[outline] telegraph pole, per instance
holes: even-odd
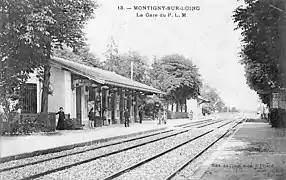
[[[131,60],[131,80],[133,80],[133,60]]]

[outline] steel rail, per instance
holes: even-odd
[[[219,128],[217,127],[200,135],[186,141],[164,151],[149,158],[147,158],[126,168],[117,172],[114,173],[103,179],[104,180],[108,180],[113,179],[120,176],[121,175],[134,169],[155,159],[164,155],[172,151],[189,143],[210,133]]]
[[[199,157],[210,148],[216,143],[220,140],[225,136],[233,129],[239,124],[241,124],[244,120],[241,121],[236,124],[236,125],[229,129],[223,134],[214,141],[209,145],[193,157],[191,158],[178,168],[174,171],[166,178],[163,180],[169,180],[176,176],[179,173],[187,166]]]
[[[0,169],[0,173],[3,172],[15,169],[33,165],[40,163],[65,157],[82,153],[98,149],[102,148],[116,145],[134,141],[150,137],[158,135],[167,133],[175,130],[173,129],[171,130],[161,131],[159,132],[146,135],[138,137],[125,140],[117,142],[104,145],[103,145],[88,149],[66,154],[57,156],[54,157],[41,160],[27,163],[10,167]],[[199,121],[197,122],[193,122],[193,126],[198,125],[194,123],[202,122],[203,121]],[[33,157],[37,156],[36,154],[35,156],[31,156]],[[12,161],[16,161],[18,160],[14,160]],[[23,160],[22,157],[21,160]],[[190,125],[189,127],[191,127]],[[62,150],[61,152],[63,152]],[[31,158],[30,156],[29,158]]]
[[[176,125],[173,127],[180,127],[185,126],[196,123],[204,122],[212,120],[213,119],[208,119],[199,121],[184,123],[185,124]]]
[[[223,121],[225,120],[220,120],[215,122],[214,122],[207,124],[206,124],[202,126],[197,127],[197,128],[201,128],[209,125],[215,124],[219,122]]]
[[[27,177],[20,179],[23,180],[29,180],[38,178],[49,174],[64,170],[68,169],[72,167],[87,163],[98,159],[122,152],[132,149],[148,144],[164,139],[184,133],[189,131],[193,129],[191,128],[189,129],[183,130],[167,136],[162,137],[146,142],[135,145],[112,152],[101,155],[88,159],[80,161],[67,165],[57,168],[49,170]]]

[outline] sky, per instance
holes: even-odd
[[[111,36],[119,48],[119,54],[131,51],[137,51],[143,56],[147,56],[151,60],[153,56],[159,57],[175,53],[181,54],[192,60],[199,70],[205,83],[217,89],[224,102],[229,106],[234,106],[243,110],[255,110],[258,106],[258,96],[254,91],[250,90],[246,83],[243,66],[239,64],[240,39],[241,39],[240,31],[233,30],[236,26],[233,22],[232,18],[233,10],[240,5],[236,0],[132,0],[98,0],[97,3],[101,5],[95,12],[95,18],[89,21],[86,30],[88,41],[92,52],[102,59],[104,58],[103,53],[107,51],[107,46],[111,41]],[[152,10],[143,11],[133,9],[136,5],[141,6],[198,6],[197,10],[191,11],[172,11],[164,10],[160,11]],[[159,14],[178,13],[176,14],[186,13],[186,17],[146,17],[146,13],[154,14],[161,15]],[[118,10],[118,6],[123,6],[126,10]],[[137,17],[136,13],[143,14],[143,17]]]

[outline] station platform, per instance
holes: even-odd
[[[244,122],[238,130],[224,143],[214,152],[209,160],[208,160],[193,174],[192,179],[201,180],[286,180],[286,129],[277,129],[273,128],[265,121],[257,119],[255,120],[251,120]]]
[[[0,137],[0,162],[17,158],[22,157],[20,158],[28,157],[32,155],[39,155],[44,152],[46,153],[50,153],[73,148],[73,147],[82,146],[95,143],[119,138],[128,137],[130,136],[148,132],[153,132],[170,128],[173,128],[174,126],[211,118],[211,116],[205,116],[207,117],[202,117],[195,120],[183,119],[176,119],[168,120],[166,124],[162,125],[158,125],[156,121],[143,121],[142,124],[136,123],[130,123],[130,127],[126,128],[123,124],[118,124],[100,127],[97,127],[93,129],[85,128],[82,130],[64,130],[58,131],[48,134],[40,134],[25,136],[4,136]]]

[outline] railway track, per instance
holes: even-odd
[[[97,159],[115,154],[132,149],[138,147],[157,141],[165,139],[169,137],[175,136],[189,131],[193,128],[187,129],[182,131],[176,132],[166,136],[160,137],[156,139],[139,144],[125,148],[112,152],[101,155],[85,160],[81,161],[65,166],[40,173],[22,179],[34,179],[55,172],[70,168],[71,167],[75,166],[92,161]],[[147,135],[118,142],[105,145],[82,151],[72,153],[59,156],[46,159],[38,161],[27,163],[15,166],[0,169],[0,175],[1,177],[1,172],[9,171],[11,170],[15,170],[24,167],[34,165],[48,161],[70,156],[72,155],[94,150],[115,145],[133,141],[141,139],[158,135],[166,134],[167,133],[174,132],[174,130],[169,130],[161,132]],[[202,124],[201,122],[194,122],[193,125],[194,126]],[[215,122],[218,123],[222,121],[220,121]]]
[[[69,153],[62,155],[56,156],[54,157],[41,160],[27,163],[15,166],[5,168],[0,168],[0,174],[2,172],[3,172],[19,168],[36,164],[45,162],[46,161],[57,159],[65,157],[72,155],[78,154],[94,150],[98,149],[112,146],[125,143],[134,141],[146,138],[164,134],[176,131],[173,129],[169,130],[167,130],[154,133],[141,136],[124,140],[117,142],[107,144],[98,146],[93,148],[82,150],[76,151],[78,152]],[[185,125],[187,125],[187,127],[193,127],[197,125],[203,124],[207,121],[210,121],[208,120],[204,120],[202,121],[198,121],[181,125],[177,126],[177,127],[181,126],[180,127],[186,128]],[[188,131],[191,129],[187,129],[187,130],[179,132],[169,136],[165,136],[168,137],[174,136]],[[5,161],[7,162],[2,162],[0,163],[0,167],[1,167],[1,164],[9,162],[10,161]],[[11,161],[15,161],[20,160],[25,158],[18,158],[20,159],[13,160]]]
[[[216,143],[223,138],[233,129],[244,121],[246,120],[243,120],[237,123],[231,128],[229,129],[215,140],[202,150],[191,158],[184,163],[178,168],[174,171],[167,177],[163,180],[170,180],[172,179],[186,167],[191,163],[197,159],[204,153],[213,146],[216,144],[214,143]]]
[[[118,144],[120,143],[129,142],[135,140],[142,139],[148,137],[154,136],[160,134],[166,133],[175,130],[171,129],[173,130],[166,130],[154,133],[152,133],[135,138],[133,138],[118,142],[110,144],[103,146],[98,147],[100,148],[105,147]],[[7,162],[14,161],[22,159],[31,158],[35,156],[46,155],[51,153],[47,151],[42,151],[44,152],[39,152],[39,153],[32,156],[26,157],[20,156],[12,159],[6,158],[0,158],[0,165]],[[207,120],[194,121],[196,122],[191,121],[191,122],[174,126],[175,127],[180,127],[187,128],[184,126],[191,127],[197,124],[204,124],[202,123],[207,122],[213,119],[205,119]],[[71,150],[69,149],[65,149],[61,150],[53,151],[53,153],[57,153],[59,152]],[[80,145],[73,148],[71,149],[77,148],[79,148],[85,146],[87,145]],[[2,172],[1,168],[0,171],[1,172]]]
[[[206,124],[203,125],[201,126],[196,127],[199,128],[205,127],[210,125],[215,124],[224,120],[218,120],[220,121],[213,122]]]
[[[191,120],[191,122],[178,125],[174,126],[175,127],[188,127],[189,125],[193,126],[191,125],[198,124],[211,121],[213,119],[207,119],[205,120],[198,121],[192,122]]]
[[[127,172],[128,172],[151,161],[160,157],[166,154],[183,146],[189,143],[206,135],[214,131],[215,129],[220,128],[232,122],[233,121],[228,121],[230,122],[225,123],[222,125],[206,132],[195,137],[185,141],[179,144],[178,145],[168,149],[164,151],[149,158],[143,160],[124,169],[112,174],[113,175],[107,176],[109,177],[104,178],[104,180],[108,180],[116,178]],[[209,122],[208,124],[210,124]],[[213,124],[212,122],[211,124]]]

